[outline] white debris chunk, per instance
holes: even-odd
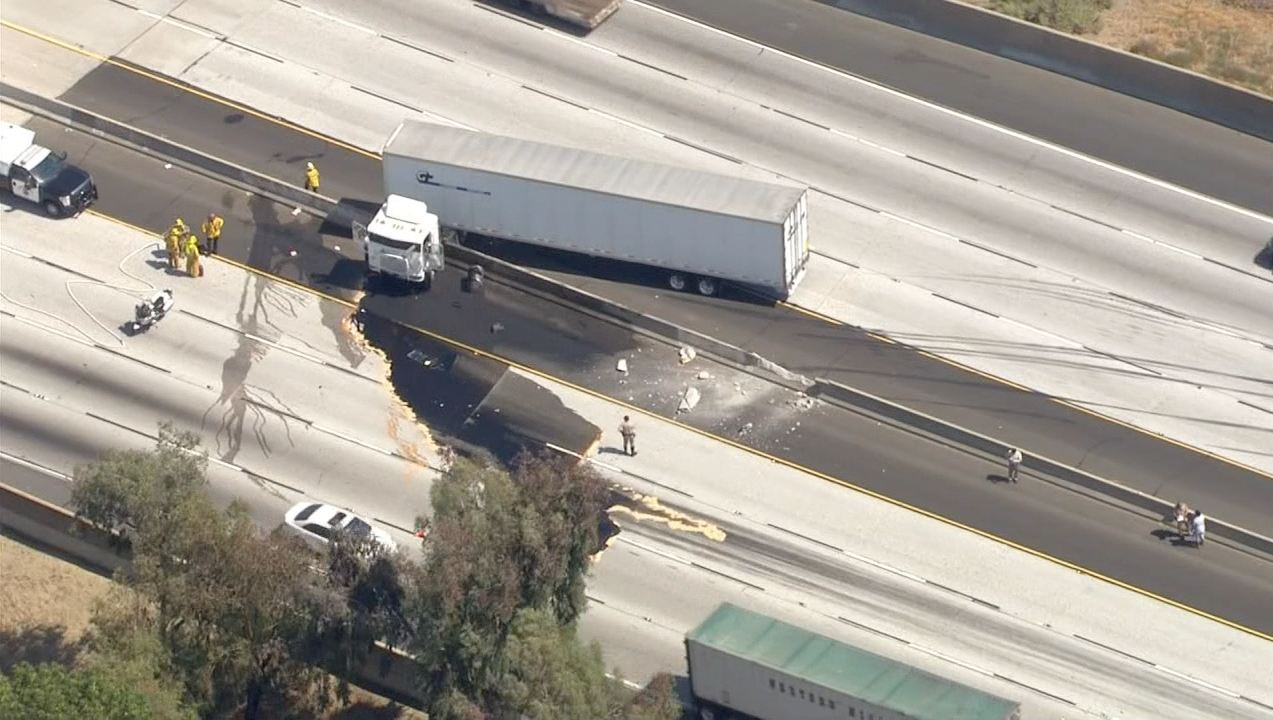
[[[621,373],[625,375],[629,373],[627,359],[625,358],[621,358],[617,360],[616,366],[616,370]]]
[[[696,357],[697,353],[692,347],[686,346],[682,346],[679,351],[680,364],[686,364],[692,361]]]
[[[707,380],[712,378],[712,375],[708,371],[704,370],[697,373],[696,378],[700,380]]]
[[[797,408],[803,410],[811,409],[815,403],[815,399],[802,393],[791,404]]]
[[[688,387],[684,392],[678,407],[678,413],[692,411],[702,397],[698,389],[693,387]]]

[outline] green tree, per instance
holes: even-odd
[[[678,720],[685,715],[685,709],[677,694],[675,679],[669,673],[659,673],[641,690],[633,697],[624,714],[624,720]]]
[[[508,668],[495,694],[494,703],[496,717],[523,717],[532,720],[593,720],[617,716],[616,696],[606,675],[599,645],[580,642],[573,627],[559,625],[551,612],[544,609],[528,609],[519,613],[514,620],[506,650]]]
[[[127,529],[133,553],[131,566],[118,578],[140,595],[127,610],[152,624],[171,668],[181,676],[188,694],[207,714],[220,717],[241,712],[247,720],[259,717],[265,705],[286,699],[291,704],[327,698],[327,675],[308,664],[315,651],[311,630],[323,624],[314,618],[327,607],[317,601],[319,577],[309,571],[312,557],[296,540],[277,534],[263,536],[239,503],[218,511],[205,492],[206,459],[194,436],[163,425],[154,451],[119,451],[108,453],[100,462],[77,469],[72,501],[79,516],[106,527]],[[104,621],[101,627],[104,643],[123,644],[138,628]]]
[[[35,665],[20,662],[8,675],[0,675],[0,720],[64,720],[68,718],[92,718],[99,720],[192,720],[194,714],[181,710],[176,711],[154,705],[146,693],[132,686],[137,678],[129,673],[116,673],[105,667],[92,667],[82,670],[72,670],[55,663]]]
[[[485,709],[494,704],[511,668],[505,651],[516,616],[525,609],[543,610],[563,627],[572,624],[584,609],[584,586],[590,554],[597,548],[599,522],[606,498],[604,485],[592,470],[564,459],[527,455],[517,460],[511,474],[496,466],[460,459],[435,484],[431,495],[434,512],[426,545],[428,555],[418,596],[412,602],[413,649],[422,663],[425,690],[434,698],[450,698],[457,692]]]

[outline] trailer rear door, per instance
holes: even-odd
[[[795,207],[784,223],[784,240],[786,273],[785,282],[788,291],[792,290],[804,269],[809,251],[808,242],[807,197],[807,192],[801,195]]]

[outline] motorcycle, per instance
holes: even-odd
[[[157,323],[171,311],[174,306],[173,292],[167,288],[158,292],[150,298],[142,301],[135,306],[135,318],[128,326],[130,334],[135,335],[145,332]]]

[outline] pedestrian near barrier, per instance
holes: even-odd
[[[202,231],[206,239],[206,245],[208,254],[213,255],[218,253],[218,249],[219,241],[224,223],[224,219],[214,213],[209,213],[207,220],[202,225]]]
[[[623,441],[623,450],[625,455],[634,456],[638,453],[635,445],[636,431],[635,425],[631,421],[630,417],[625,415],[622,422],[619,427],[619,431]]]
[[[1019,448],[1010,448],[1007,454],[1008,478],[1009,481],[1015,483],[1018,481],[1019,470],[1023,460],[1023,456]]]
[[[185,248],[186,268],[188,274],[192,277],[201,277],[203,274],[198,238],[194,234],[190,234],[187,239]]]
[[[313,192],[318,192],[320,185],[320,174],[313,162],[307,162],[306,165],[304,186],[306,190]]]

